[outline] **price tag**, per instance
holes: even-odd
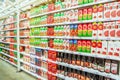
[[[110,56],[106,56],[107,59],[110,59]]]
[[[105,76],[109,78],[112,76],[108,74]]]
[[[110,40],[110,38],[107,38],[107,40]]]

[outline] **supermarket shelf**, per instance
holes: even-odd
[[[43,49],[56,51],[59,52],[67,53],[71,54],[75,54],[80,55],[93,57],[107,59],[120,61],[120,57],[111,56],[107,55],[95,54],[86,53],[80,52],[76,52],[65,50],[61,50],[49,48],[46,48],[34,46],[29,46],[31,47]]]
[[[32,57],[36,58],[41,59],[41,57],[31,54],[30,54],[23,52],[19,52],[22,54],[26,56]]]
[[[0,52],[2,54],[9,57],[15,59],[13,60],[17,60],[18,59],[14,57],[7,54],[3,52]]]
[[[17,36],[3,36],[1,37],[8,38],[15,37]]]
[[[22,67],[21,68],[22,70],[31,75],[42,80],[48,80],[38,75],[27,70]]]
[[[50,72],[46,69],[35,65],[24,61],[22,60],[20,60],[21,62],[30,66],[40,69],[45,72],[49,72],[48,73],[58,77],[64,78],[63,79],[65,78],[61,75],[61,77],[60,74],[55,74],[51,72]],[[43,59],[41,60],[45,60],[46,59]],[[46,60],[46,61],[47,61],[48,60]]]
[[[3,26],[15,23],[18,21],[14,21],[12,22],[7,23],[0,25],[1,26]]]
[[[18,66],[14,63],[12,62],[10,62],[10,61],[5,59],[1,57],[0,58],[1,59],[11,64],[16,67]]]
[[[8,48],[2,47],[0,45],[0,49],[1,48],[8,50],[15,52],[16,52],[18,51],[14,50]]]
[[[20,21],[24,21],[29,19],[27,18],[23,18],[25,19],[20,19]]]
[[[16,27],[15,29],[11,29],[5,30],[0,30],[0,32],[11,31],[16,30]]]
[[[20,28],[20,30],[25,29],[29,29],[29,27],[22,27],[24,28]]]
[[[48,50],[53,50],[54,51],[66,53],[79,55],[86,56],[99,58],[106,59],[115,60],[120,61],[120,57],[112,56],[99,54],[93,54],[80,52],[75,52],[67,50],[61,50],[49,48],[45,48],[41,47],[28,45],[22,44],[19,45],[23,46],[27,46],[37,48]],[[24,54],[26,53],[21,53]],[[28,54],[28,56],[29,56],[29,55]]]
[[[6,42],[0,41],[0,43],[11,44],[17,45],[17,43]]]
[[[42,69],[41,68],[31,63],[27,62],[26,62],[21,59],[20,62],[21,62],[30,66],[34,67],[38,69]]]
[[[42,27],[42,26],[46,27],[53,26],[64,25],[77,24],[89,23],[98,22],[104,22],[115,21],[119,20],[119,18],[115,18],[113,19],[106,19],[94,20],[87,20],[81,21],[69,22],[58,23],[48,24],[41,25],[31,26],[30,28]]]
[[[120,38],[113,38],[115,37],[111,38],[113,37],[109,38],[103,37],[104,38],[95,37],[97,38],[89,37],[75,37],[63,36],[29,36],[29,38],[54,38],[67,39],[78,39],[91,40],[120,40]],[[24,38],[28,36],[26,36],[21,36],[21,38]]]
[[[65,63],[52,61],[53,60],[46,59],[46,60],[60,65],[68,67],[79,70],[90,73],[99,75],[103,76],[117,80],[120,80],[120,76],[118,75],[113,74],[109,73],[101,72],[97,70],[92,69],[84,67],[78,66],[73,65]]]
[[[59,10],[48,12],[41,14],[40,14],[33,16],[29,17],[32,18],[37,17],[50,14],[60,12],[62,12],[75,9],[87,7],[94,5],[101,4],[102,3],[106,3],[116,1],[114,0],[106,0],[102,1],[96,2],[91,3],[78,6],[67,8]]]

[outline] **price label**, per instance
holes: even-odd
[[[107,38],[107,40],[110,40],[110,38]]]
[[[110,59],[110,56],[106,56],[107,59]]]
[[[112,76],[108,74],[105,76],[109,78]]]

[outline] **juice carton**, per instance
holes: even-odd
[[[77,51],[77,40],[73,40],[73,45],[74,43],[73,47],[73,51]]]
[[[82,52],[86,52],[87,46],[87,42],[88,41],[84,40],[82,42]]]
[[[105,71],[106,73],[110,73],[111,63],[111,61],[109,60],[105,60]]]
[[[97,52],[97,42],[98,41],[94,40],[92,42],[91,52],[92,54],[96,54]]]
[[[92,31],[93,33],[92,28],[93,27],[92,23],[89,23],[88,26],[87,35],[88,37],[92,37]]]
[[[115,41],[114,44],[114,49],[115,47],[114,52],[114,56],[120,56],[120,41]]]
[[[71,24],[70,27],[70,36],[74,36],[74,25]]]
[[[79,8],[78,15],[78,21],[81,21],[83,17],[83,12],[82,11],[84,10],[80,9]]]
[[[83,11],[83,18],[81,19],[86,20],[88,19],[88,9],[86,8],[84,9],[83,9],[82,13]]]
[[[120,21],[116,21],[116,37],[119,38],[120,38]]]
[[[93,38],[97,38],[98,34],[98,25],[95,21],[95,23],[93,23],[93,28],[92,26],[93,31],[92,36]]]
[[[115,31],[116,23],[114,21],[113,22],[109,22],[111,30],[110,28],[109,32],[110,30],[110,35],[109,33],[110,37],[115,37],[116,29]]]
[[[83,37],[85,37],[87,36],[88,25],[87,24],[83,24],[83,33],[82,31]]]
[[[81,37],[82,37],[83,33],[83,26],[84,25],[80,24],[78,26],[78,36]]]
[[[106,22],[102,25],[104,25],[103,33],[103,37],[109,37],[109,25],[110,27],[109,22]]]
[[[104,19],[110,19],[110,5],[111,4],[108,3],[104,4]]]
[[[78,30],[78,25],[76,23],[74,26],[74,36],[77,36]]]
[[[90,0],[84,0],[84,4],[87,4],[89,1]]]
[[[117,2],[118,9],[117,10],[117,17],[120,18],[120,2]]]
[[[117,2],[112,2],[114,3],[109,3],[110,7],[110,18],[114,19],[115,18],[117,17]]]
[[[102,53],[103,55],[107,55],[108,51],[108,42],[106,41],[102,41]]]
[[[63,47],[64,47],[63,50],[66,50],[67,49],[66,44],[67,46],[66,41],[67,40],[63,40],[63,44],[64,42]]]
[[[70,47],[69,40],[65,40],[66,48],[66,50],[69,50]]]
[[[86,51],[87,53],[91,53],[91,40],[87,40],[87,47]]]
[[[73,44],[73,40],[69,40],[69,50],[72,51],[73,49],[72,50]]]
[[[87,2],[91,3],[95,0],[90,0]]]
[[[96,6],[93,6],[93,18],[91,19],[96,20],[98,19],[98,6],[94,5]]]
[[[97,42],[97,54],[102,54],[102,41],[100,40],[98,41]]]
[[[98,38],[102,38],[103,36],[103,24],[104,23],[100,22],[98,24]]]
[[[70,19],[70,22],[73,22],[74,20],[75,14],[74,10],[71,10],[70,13],[70,17],[69,15]]]
[[[101,19],[105,18],[104,17],[104,5],[103,4],[99,4],[98,7],[98,20]]]
[[[88,20],[92,20],[93,10],[92,8],[88,8]]]
[[[115,46],[114,45],[114,41],[108,41],[108,55],[112,55],[110,56],[114,55],[114,50]]]
[[[78,4],[81,5],[84,3],[84,0],[78,0]]]
[[[78,9],[77,9],[75,10],[74,11],[74,21],[78,21]]]
[[[82,52],[82,40],[78,40],[77,42],[78,46],[77,44],[77,50],[78,52]]]

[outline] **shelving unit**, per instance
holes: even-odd
[[[0,25],[1,29],[0,30],[0,55],[1,53],[0,59],[1,59],[17,67],[18,71],[22,70],[29,74],[30,74],[35,77],[42,80],[58,80],[71,80],[78,80],[75,76],[73,79],[73,77],[60,73],[58,67],[62,67],[63,69],[62,70],[67,72],[68,74],[70,70],[63,70],[66,68],[71,70],[71,73],[73,73],[72,70],[79,71],[81,75],[85,74],[84,77],[87,74],[96,76],[100,77],[104,77],[104,79],[109,80],[115,79],[116,80],[120,80],[120,69],[118,68],[117,69],[116,73],[112,72],[111,69],[112,71],[111,65],[115,65],[115,67],[113,68],[120,67],[120,50],[119,52],[120,46],[117,45],[120,44],[120,36],[103,36],[104,29],[98,29],[94,30],[93,27],[95,22],[97,25],[97,27],[101,27],[105,29],[107,29],[105,23],[115,22],[114,26],[109,25],[115,28],[111,28],[107,31],[117,30],[118,29],[120,30],[120,23],[118,26],[117,21],[119,22],[120,18],[120,17],[110,18],[94,19],[92,14],[93,19],[85,20],[78,20],[79,15],[80,14],[77,14],[77,20],[74,19],[70,21],[70,20],[65,21],[65,12],[77,10],[77,11],[82,10],[85,8],[89,8],[93,10],[94,5],[102,5],[102,8],[105,8],[105,4],[116,3],[115,6],[117,3],[118,5],[117,0],[100,0],[96,2],[93,2],[85,4],[62,8],[57,10],[45,11],[42,12],[41,9],[40,5],[44,5],[39,0],[39,4],[36,0],[25,0],[25,1],[17,3],[16,2],[17,6],[13,5],[12,7],[16,7],[12,10],[13,16],[12,14],[12,20],[8,20],[10,22],[5,22],[8,21],[6,20],[11,18],[10,14],[9,16],[8,14],[12,12],[11,11],[7,14],[1,16]],[[88,28],[85,31],[82,26],[81,32],[82,31],[82,36],[79,36],[78,30],[78,26],[81,25],[83,26],[85,23],[88,27],[88,24],[92,24],[92,29],[90,29],[92,35],[89,34]],[[74,64],[75,60],[77,64],[77,59],[75,59],[71,58],[75,56],[80,56],[81,60],[80,58],[81,64],[83,59],[83,65],[85,65],[84,63],[87,62],[91,63],[91,67],[90,67]],[[64,17],[64,20],[64,21],[55,21],[56,16],[54,15],[58,13],[63,14],[62,18]],[[42,22],[41,17],[47,16],[47,18],[52,15],[53,16],[54,22],[49,22],[53,20],[42,19],[44,20]],[[111,47],[109,46],[114,44],[115,47],[113,56],[108,53],[110,52]],[[107,64],[107,60],[109,60],[108,65],[110,65],[110,71],[105,71],[105,64]],[[99,67],[100,69],[104,67],[104,71],[100,71],[98,68],[94,69],[95,66]],[[72,28],[74,33],[75,34],[72,34],[71,25],[73,26],[77,26],[77,28]],[[61,27],[61,26],[65,27],[60,31],[55,27]],[[61,61],[57,59],[60,59],[65,58],[65,54],[66,56],[66,61]],[[71,14],[66,14],[73,18],[74,13],[71,12]],[[28,6],[31,8],[23,10],[22,11],[23,7],[27,7]],[[54,68],[58,71],[56,71],[49,69],[49,67]],[[10,53],[9,54],[2,51],[2,50],[6,50]],[[97,42],[94,45],[98,47],[94,47],[93,46],[93,42]],[[37,10],[38,8],[37,14],[34,13],[36,8]],[[107,50],[106,54],[103,54],[104,50]],[[5,56],[9,57],[8,59],[2,58]],[[15,60],[17,60],[16,64],[13,62],[11,62]],[[99,45],[105,48],[99,48],[98,45]],[[90,60],[92,61],[85,60],[88,58],[92,59]],[[104,65],[100,62],[101,59],[104,63]],[[83,35],[86,31],[87,36]],[[102,26],[98,24],[102,22]],[[93,36],[96,32],[97,36]],[[68,59],[70,62],[71,60],[71,63],[67,62]],[[32,8],[33,10],[34,16],[32,13]],[[68,31],[66,30],[66,26],[69,26],[67,27]],[[36,18],[40,18],[38,21]],[[101,43],[99,44],[97,43],[101,41]],[[71,49],[75,47],[77,49]],[[87,51],[85,51],[81,49],[85,49]],[[13,17],[15,14],[16,18]],[[98,34],[102,33],[101,36]],[[70,57],[70,60],[67,58],[68,57]],[[8,11],[11,7],[7,9]],[[59,33],[63,31],[65,32],[61,33]],[[15,44],[17,46],[14,48]],[[64,5],[66,4],[63,1]],[[72,43],[69,41],[72,40]],[[112,43],[109,41],[113,41]],[[116,52],[118,49],[118,53]],[[12,61],[10,61],[12,57]],[[85,43],[81,42],[84,41]],[[52,78],[48,78],[51,77],[52,75]],[[120,7],[120,2],[119,5]],[[102,13],[97,13],[100,14]],[[58,15],[57,18],[58,20]],[[79,41],[79,46],[78,44]],[[116,28],[117,25],[117,29]],[[73,63],[72,62],[73,59]]]

